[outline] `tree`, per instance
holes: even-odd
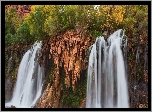
[[[18,17],[17,13],[15,8],[11,8],[10,11],[6,6],[5,8],[5,44],[8,45],[12,45],[16,43],[17,39],[15,35],[16,33],[17,28],[20,27],[21,20],[22,19]]]

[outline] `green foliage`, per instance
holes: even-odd
[[[16,31],[19,26],[20,28],[20,24],[21,20],[18,16],[16,12],[16,9],[12,8],[9,10],[6,8],[5,11],[5,44],[8,45],[12,45],[16,44],[17,39],[15,33],[16,35]]]
[[[61,98],[63,100],[61,100],[63,104],[70,105],[68,106],[74,107],[78,107],[80,102],[81,102],[82,98],[81,100],[82,96],[82,95],[76,93],[71,89],[73,88],[68,88],[67,90],[65,87],[64,92],[66,93],[63,94]]]
[[[9,59],[7,54],[5,54],[5,73],[7,73],[8,70],[7,63],[8,63],[8,59]],[[5,74],[6,75],[6,74]]]
[[[5,55],[5,61],[8,61],[8,55]]]
[[[5,37],[5,44],[10,46],[14,46],[12,45],[16,44],[17,40],[17,38],[16,34],[12,35],[14,34],[8,33]]]
[[[16,9],[12,8],[9,10],[6,8],[5,11],[5,34],[12,33],[10,34],[15,34],[15,33],[17,29],[20,25],[21,20],[18,16],[16,12]]]
[[[108,31],[108,35],[112,33],[118,29],[125,29],[128,36],[132,37],[136,36],[138,38],[141,33],[143,37],[148,37],[148,6],[144,5],[101,5],[95,9],[93,5],[33,5],[31,8],[31,12],[24,19],[20,19],[17,14],[15,9],[11,8],[9,11],[6,7],[5,12],[5,45],[10,46],[21,44],[33,44],[37,40],[42,40],[51,38],[55,37],[58,33],[66,31],[70,29],[80,28],[85,29],[91,34],[94,39],[99,36],[101,36],[104,31]],[[67,88],[63,85],[63,94],[61,100],[63,104],[70,105],[77,108],[80,102],[85,95],[86,91],[86,80],[84,80],[83,84],[79,85],[73,91],[72,88],[73,87]],[[55,66],[52,66],[47,76],[47,81],[53,83],[53,79],[51,73],[52,75]],[[144,62],[142,62],[137,72],[140,76],[143,74],[144,67],[143,69]],[[130,61],[135,60],[136,56],[132,52],[128,52],[128,57]],[[135,46],[136,46],[136,43],[132,41],[131,44]],[[15,77],[15,70],[11,74]],[[6,54],[5,61],[8,61],[8,58]],[[62,78],[62,85],[64,82],[64,78]],[[18,59],[15,59],[16,64]],[[7,72],[7,66],[5,70]]]
[[[93,38],[95,38],[105,31],[108,31],[108,35],[112,33],[116,30],[121,28],[122,29],[126,29],[126,33],[131,35],[135,35],[138,36],[139,32],[143,31],[143,35],[147,37],[148,27],[148,6],[144,5],[101,5],[94,9],[94,5],[32,5],[30,14],[26,17],[25,18],[21,24],[21,19],[19,19],[14,8],[9,11],[7,8],[5,11],[5,32],[6,44],[11,45],[9,44],[24,43],[32,43],[37,40],[40,40],[47,39],[55,37],[58,33],[67,31],[67,30],[76,28],[85,29],[90,33],[91,33]]]
[[[46,14],[43,10],[43,7],[45,6],[38,6],[36,7],[32,10],[30,14],[25,20],[26,24],[29,25],[30,33],[35,39],[35,40],[39,40],[43,39],[44,36],[45,38],[45,32],[43,31],[44,29],[44,23],[46,18]]]
[[[94,38],[98,37],[102,35],[101,32],[94,30],[92,31],[91,32],[93,38]]]
[[[67,90],[70,91],[72,91],[67,94],[63,94],[61,100],[62,98],[62,102],[67,105],[74,107],[78,107],[81,99],[80,100],[81,95],[80,97],[77,93],[76,95],[72,90],[72,87],[71,90]]]
[[[141,30],[145,37],[146,35],[147,37],[148,27],[148,6],[144,5],[133,5],[135,6],[130,5],[128,6],[124,7],[126,8],[126,14],[125,14],[123,23],[124,27],[128,32],[128,34],[131,33],[130,31],[132,31],[132,36],[133,35],[138,35],[139,37]]]
[[[36,41],[35,38],[34,39],[30,33],[30,30],[28,24],[25,22],[23,22],[19,28],[17,30],[16,34],[18,38],[17,37],[18,40],[17,41],[23,44],[23,43],[27,43],[27,44],[31,42]]]
[[[80,106],[80,102],[82,101],[86,94],[87,84],[87,73],[86,73],[82,75],[86,75],[84,77],[84,79],[82,83],[77,85],[73,91],[73,88],[72,87],[66,88],[66,85],[65,87],[64,82],[62,82],[63,84],[63,95],[61,97],[61,102],[65,105],[67,105],[71,107],[79,107]]]

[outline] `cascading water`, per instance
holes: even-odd
[[[120,29],[112,34],[107,40],[107,43],[104,39],[104,37],[99,37],[97,38],[95,43],[90,47],[91,50],[89,58],[88,72],[87,79],[87,91],[86,104],[86,108],[129,108],[128,93],[126,74],[123,56],[121,48],[123,44],[124,38],[125,36],[123,30]],[[124,47],[126,47],[126,43],[125,42]]]
[[[35,43],[32,48],[25,53],[20,64],[17,77],[17,81],[15,86],[12,98],[10,102],[5,103],[5,107],[10,107],[12,105],[16,107],[17,108],[23,108],[21,107],[29,108],[33,107],[36,102],[38,99],[40,97],[42,88],[43,80],[44,69],[42,65],[41,66],[38,63],[38,59],[39,53],[41,46],[42,43],[40,42],[35,42]]]

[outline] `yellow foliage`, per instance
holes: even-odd
[[[112,17],[114,20],[115,21],[117,22],[115,23],[121,23],[123,21],[123,17],[125,12],[125,8],[124,8],[121,6],[115,6],[115,10],[113,10]]]

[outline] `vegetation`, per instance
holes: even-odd
[[[82,84],[77,85],[74,91],[72,87],[72,86],[68,88],[67,89],[64,83],[63,86],[64,84],[63,89],[63,95],[61,97],[61,102],[66,106],[75,107],[73,108],[79,107],[80,104],[83,99],[84,97],[85,99],[86,92],[87,86],[86,88],[87,84],[87,82],[86,78],[87,80],[86,76],[87,78],[87,73],[85,73],[85,77],[83,82],[82,83]]]
[[[8,10],[6,7],[5,13],[6,11],[5,18],[5,33],[6,45],[11,45],[27,43],[33,43],[33,41],[46,39],[48,37],[55,37],[59,32],[63,32],[69,29],[73,29],[77,27],[80,27],[84,29],[87,29],[88,32],[92,34],[92,38],[101,35],[104,31],[108,31],[109,34],[115,31],[116,30],[121,28],[126,30],[126,32],[133,36],[138,35],[139,35],[139,32],[143,31],[143,35],[147,37],[148,28],[147,30],[148,24],[148,6],[144,5],[102,5],[94,7],[93,5],[80,5],[82,6],[76,5],[34,5],[31,7],[31,11],[29,15],[22,19],[20,19],[17,15],[16,10],[12,8],[12,9]]]
[[[136,57],[137,45],[143,50],[148,43],[148,5],[101,5],[99,6],[87,5],[33,5],[32,4],[30,13],[24,18],[19,18],[18,13],[17,15],[16,9],[11,8],[10,11],[6,6],[5,13],[5,45],[11,49],[21,45],[28,45],[32,44],[37,40],[47,40],[56,38],[59,33],[63,33],[71,29],[75,29],[86,30],[86,33],[89,33],[93,39],[94,39],[101,35],[104,35],[104,31],[107,31],[108,35],[112,33],[118,29],[125,29],[125,32],[128,37],[127,53],[128,69],[130,66],[130,77],[131,77],[129,81],[132,82],[137,79],[138,76],[141,81],[145,80],[144,79],[144,62],[143,58],[144,51],[138,50],[140,51],[139,56],[140,63],[136,64]],[[69,105],[73,107],[78,107],[80,102],[84,98],[86,91],[86,81],[84,81],[82,85],[78,85],[74,91],[71,86],[70,88],[63,87],[63,94],[61,97],[61,102],[66,105]],[[47,81],[53,83],[51,75],[47,75]],[[53,69],[54,71],[55,65],[50,69],[48,74],[53,74]],[[6,55],[5,58],[5,62],[8,62],[10,56]],[[16,71],[14,70],[11,75],[15,77]],[[5,71],[8,71],[7,65],[6,65]],[[17,58],[13,60],[18,60]],[[17,66],[14,67],[17,68]]]

